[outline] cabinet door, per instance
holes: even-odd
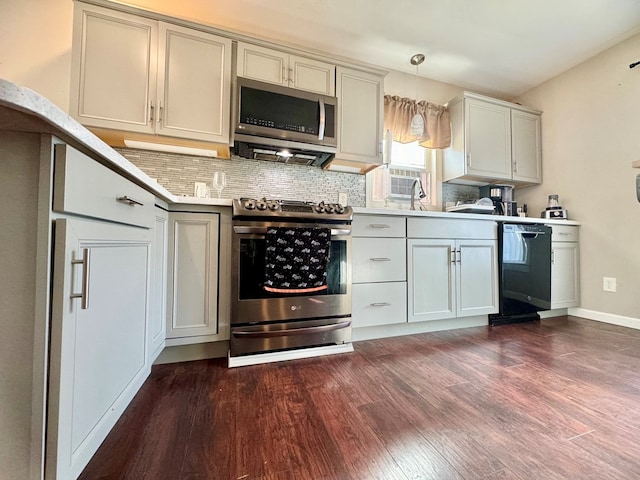
[[[289,58],[289,86],[297,89],[304,90],[331,96],[335,96],[335,73],[336,67],[330,64],[302,57],[291,55]]]
[[[238,42],[237,51],[237,75],[243,77],[280,85],[287,85],[288,73],[288,54],[258,46]]]
[[[441,240],[409,239],[407,243],[408,287],[408,322],[415,322],[452,318],[456,316],[456,297],[455,244],[454,240]]]
[[[512,147],[513,179],[516,180],[537,183],[541,183],[541,119],[540,115],[516,110],[511,110]]]
[[[209,336],[208,341],[219,340],[214,336],[219,335],[218,318],[218,276],[219,242],[219,214],[209,213],[170,213],[169,244],[170,259],[168,271],[169,285],[167,338],[193,338],[194,342],[203,340],[194,337]]]
[[[336,92],[338,99],[339,116],[338,121],[338,150],[336,154],[336,159],[374,164],[382,164],[382,135],[383,101],[382,78],[376,75],[349,69],[337,67],[336,72]]]
[[[560,308],[579,306],[579,256],[578,243],[572,242],[552,242],[551,295],[551,308]]]
[[[511,145],[510,108],[475,99],[465,99],[466,142],[468,174],[489,177],[495,179],[511,179]]]
[[[97,222],[61,219],[55,221],[55,242],[52,302],[50,376],[46,466],[47,478],[77,478],[149,374],[146,326],[150,294],[149,275],[151,252],[151,235],[148,229]],[[83,298],[73,298],[80,293]]]
[[[462,317],[494,313],[498,312],[497,241],[493,240],[457,240],[456,244],[458,252],[456,256],[457,280],[457,317]]]
[[[156,132],[160,134],[223,143],[227,143],[229,139],[230,80],[231,62],[231,41],[211,34],[168,24],[160,23],[160,30],[158,60],[158,90],[159,94]]]
[[[152,104],[156,97],[157,33],[157,22],[127,14],[97,7],[76,5],[74,32],[72,70],[72,90],[70,110],[73,116],[84,125],[147,133],[153,133]]]
[[[168,245],[168,215],[166,211],[156,207],[153,243],[152,249],[151,298],[150,312],[148,332],[149,334],[149,363],[153,363],[165,346],[166,330],[166,308]]]

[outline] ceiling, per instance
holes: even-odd
[[[640,0],[184,0],[180,2],[169,0],[135,0],[128,2],[166,13],[276,41],[328,52],[390,69],[416,74],[416,67],[410,64],[410,57],[416,53],[424,53],[427,59],[418,69],[418,75],[486,94],[497,94],[505,97],[516,96],[547,80],[640,31]],[[628,59],[630,63],[640,60],[640,50],[637,57]]]

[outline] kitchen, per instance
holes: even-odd
[[[633,195],[635,175],[629,164],[638,159],[636,100],[638,91],[637,70],[629,70],[628,65],[637,59],[638,35],[614,45],[608,50],[550,80],[518,98],[523,105],[532,106],[544,112],[543,141],[544,181],[542,185],[517,192],[517,201],[529,204],[531,215],[544,209],[548,194],[559,193],[562,203],[570,212],[571,218],[580,221],[581,275],[581,307],[572,313],[585,318],[637,327],[639,305],[633,282],[640,265],[632,240],[638,237],[638,228],[633,220],[639,207]],[[68,109],[72,7],[71,2],[59,2],[30,10],[29,4],[12,5],[3,20],[3,32],[7,33],[5,53],[9,59],[2,59],[2,77],[37,90],[64,110]],[[413,74],[393,71],[385,79],[385,93],[414,96]],[[438,82],[425,80],[421,84],[430,101],[443,104],[460,93],[460,88]],[[617,277],[616,293],[602,292],[602,277]],[[177,194],[191,194],[195,181],[203,178],[196,174],[184,181],[191,190],[173,192]],[[22,27],[18,18],[33,17],[33,29]],[[229,185],[227,193],[238,192],[233,197],[243,194]],[[356,183],[365,181],[362,176],[353,176]],[[335,186],[336,192],[351,185]]]

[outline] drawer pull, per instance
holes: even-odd
[[[378,302],[374,303],[369,304],[373,307],[380,307],[391,306],[391,303],[385,302]]]
[[[118,202],[125,203],[131,206],[140,205],[140,206],[144,206],[144,204],[128,196],[124,195],[124,196],[117,197],[116,199]]]
[[[382,257],[373,257],[375,258],[370,258],[371,261],[378,262],[382,262],[391,261],[391,259],[390,258]]]
[[[82,289],[80,293],[71,293],[70,298],[81,298],[81,309],[88,309],[89,293],[89,273],[90,251],[89,247],[88,248],[83,249],[83,259],[76,259],[71,261],[71,265],[81,264],[83,268],[82,283]]]
[[[382,229],[383,228],[390,228],[392,227],[388,224],[370,224],[369,227],[372,228]]]

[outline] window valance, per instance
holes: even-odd
[[[384,95],[384,129],[392,132],[393,140],[402,143],[408,143],[416,141],[423,147],[436,149],[449,147],[451,140],[450,116],[446,107],[423,101],[418,102],[414,100],[397,96]],[[412,120],[416,114],[422,115],[424,127],[421,133],[417,135],[412,132]]]

